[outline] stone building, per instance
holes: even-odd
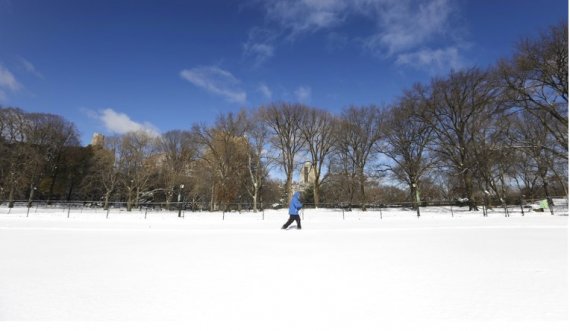
[[[104,145],[104,138],[105,138],[103,134],[95,132],[92,137],[91,144],[93,147],[103,147]]]

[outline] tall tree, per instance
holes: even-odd
[[[419,198],[419,190],[420,184],[424,176],[427,172],[434,164],[437,159],[428,157],[428,145],[433,141],[433,128],[425,121],[421,120],[420,115],[426,106],[426,102],[422,99],[421,94],[422,86],[417,85],[411,90],[407,91],[395,106],[390,109],[383,127],[384,137],[380,142],[379,147],[379,151],[388,157],[393,162],[384,166],[392,173],[397,180],[404,183],[409,187],[410,197],[416,207],[415,203]]]
[[[95,199],[103,198],[103,207],[106,211],[109,207],[109,202],[112,194],[116,192],[119,185],[120,174],[121,136],[112,136],[110,137],[105,137],[104,142],[102,146],[91,146],[93,152],[93,156],[90,162],[90,166],[86,176],[86,181],[93,191],[101,194]]]
[[[71,181],[71,172],[78,169],[70,167],[72,163],[71,160],[72,153],[69,153],[69,149],[73,147],[79,147],[79,134],[75,124],[58,115],[39,113],[29,113],[29,125],[28,142],[35,146],[41,146],[40,148],[45,166],[41,173],[47,175],[47,183],[48,187],[47,198],[48,202],[52,199],[55,194],[58,199],[64,198],[69,192]],[[37,173],[32,177],[35,181],[40,179]],[[55,193],[56,187],[60,189]]]
[[[451,73],[447,79],[435,79],[431,85],[431,93],[427,98],[428,102],[423,114],[423,119],[432,127],[436,140],[434,146],[434,150],[439,157],[457,177],[462,179],[464,197],[468,198],[470,210],[477,210],[475,195],[477,158],[475,154],[476,138],[480,131],[485,128],[486,118],[495,111],[495,101],[497,89],[489,80],[488,73],[477,69],[471,69],[462,71]]]
[[[540,121],[547,131],[554,139],[555,143],[546,148],[568,160],[568,23],[562,23],[552,27],[535,40],[525,39],[520,42],[512,59],[501,61],[499,65],[501,75],[506,88],[505,93],[512,102],[513,106],[531,114]]]
[[[196,144],[190,131],[173,130],[165,133],[158,139],[159,152],[162,156],[164,160],[161,164],[161,176],[163,188],[166,198],[166,204],[168,209],[168,207],[175,193],[176,188],[189,183],[188,179],[194,162],[198,153]]]
[[[313,181],[312,185],[313,189],[313,199],[316,207],[319,208],[321,186],[328,173],[324,174],[325,167],[333,150],[336,136],[334,135],[336,122],[335,118],[329,113],[323,110],[311,108],[303,113],[303,117],[299,124],[300,132],[305,140],[306,146],[310,156],[313,174]]]
[[[258,209],[258,203],[260,199],[260,191],[268,175],[268,169],[270,162],[267,150],[266,151],[270,135],[269,130],[260,118],[260,112],[253,112],[248,114],[246,134],[246,137],[248,145],[248,169],[250,181],[246,188],[248,193],[251,197],[253,202],[253,209],[256,213]]]
[[[138,206],[139,199],[142,193],[148,189],[149,180],[156,170],[159,162],[156,152],[156,138],[144,131],[128,132],[121,137],[118,154],[119,156],[119,165],[121,174],[120,178],[127,191],[127,210],[131,211],[133,206]]]
[[[247,142],[244,136],[246,129],[246,119],[244,111],[235,115],[231,113],[219,116],[214,126],[210,128],[204,125],[200,126],[194,126],[193,131],[196,137],[203,148],[201,155],[202,159],[209,167],[214,180],[212,184],[211,209],[214,209],[218,203],[222,204],[224,209],[228,208],[230,203],[236,200],[240,195],[240,191],[246,171],[247,165]]]
[[[382,115],[381,109],[373,105],[371,106],[358,107],[352,106],[344,110],[341,114],[339,123],[336,134],[336,146],[337,152],[345,162],[349,161],[349,164],[345,164],[345,168],[354,170],[353,174],[358,182],[360,194],[360,200],[364,210],[366,205],[365,183],[367,178],[366,171],[367,166],[373,155],[374,147],[382,137],[381,129]]]
[[[28,177],[25,170],[28,168],[28,156],[34,152],[26,141],[27,139],[26,135],[27,117],[25,112],[17,108],[2,108],[0,111],[0,123],[2,140],[2,144],[4,149],[2,157],[3,164],[1,177],[2,187],[2,191],[7,191],[9,207],[13,207],[17,195],[21,188],[26,185]]]
[[[292,198],[292,184],[293,176],[296,166],[296,158],[304,146],[305,142],[300,131],[299,124],[302,121],[303,115],[307,107],[301,104],[279,103],[275,103],[268,106],[262,107],[260,110],[264,123],[271,129],[272,133],[271,143],[273,147],[279,154],[277,161],[281,166],[286,177],[285,186],[285,191],[287,195],[288,201]]]

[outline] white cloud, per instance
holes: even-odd
[[[159,130],[155,126],[148,122],[139,123],[134,121],[126,114],[117,112],[110,108],[109,108],[98,111],[95,116],[98,118],[109,132],[113,134],[124,134],[129,132],[144,131],[152,136],[156,136],[160,135]]]
[[[312,95],[312,91],[311,87],[305,86],[299,86],[294,92],[295,96],[299,102],[309,102],[311,98]]]
[[[243,44],[243,54],[245,57],[252,58],[255,66],[259,66],[265,62],[269,59],[274,56],[274,52],[275,48],[274,43],[277,35],[274,31],[257,27],[250,30],[247,42]]]
[[[387,1],[377,1],[379,2],[386,2],[380,6],[374,6],[372,12],[377,19],[377,31],[372,35],[364,39],[364,45],[369,49],[375,53],[390,56],[425,44],[433,40],[437,37],[444,37],[448,32],[448,25],[454,11],[454,8],[449,0],[436,0],[414,1],[408,0],[395,2]]]
[[[22,86],[16,79],[12,73],[6,68],[1,65],[0,66],[0,88],[14,92],[21,90]]]
[[[397,59],[400,54],[414,52],[427,47],[436,40],[442,48],[456,45],[461,39],[453,25],[458,16],[457,5],[451,0],[259,0],[263,5],[268,22],[275,24],[292,40],[303,34],[312,33],[322,30],[337,34],[329,34],[329,42],[341,41],[344,45],[348,40],[359,41],[364,49],[375,55],[384,58]],[[338,27],[343,25],[350,20],[365,20],[374,24],[368,33],[360,36],[339,34]],[[333,39],[337,36],[344,36],[339,40]]]
[[[234,77],[231,73],[215,66],[202,66],[191,69],[185,69],[180,72],[181,77],[196,86],[204,89],[211,93],[222,96],[228,101],[242,104],[246,102],[247,98],[246,92],[241,89],[239,80]]]
[[[22,57],[20,57],[19,60],[21,64],[21,65],[25,71],[39,78],[44,79],[44,77],[42,73],[40,73],[32,63],[26,59]]]
[[[20,91],[22,88],[22,84],[20,84],[13,74],[6,68],[0,64],[0,102],[6,102],[8,99],[8,92],[12,92],[12,93]]]
[[[277,23],[289,32],[289,37],[293,38],[301,33],[312,32],[322,29],[329,28],[340,24],[344,19],[344,11],[350,3],[348,1],[336,0],[264,0],[266,14],[269,19]]]
[[[257,90],[267,99],[271,99],[273,94],[271,89],[264,83],[261,83],[258,88]]]
[[[411,66],[420,69],[432,72],[438,72],[445,71],[449,69],[461,69],[464,65],[459,54],[459,50],[455,47],[449,47],[442,49],[423,49],[419,51],[399,55],[396,61],[397,64]]]

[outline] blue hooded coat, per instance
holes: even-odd
[[[296,192],[294,193],[289,206],[289,214],[292,215],[299,215],[299,211],[302,207],[302,205],[299,198],[300,194],[299,192]]]

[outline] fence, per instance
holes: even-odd
[[[312,213],[317,209],[323,212],[328,212],[330,216],[339,219],[354,219],[354,215],[365,212],[368,218],[381,219],[402,217],[400,216],[433,217],[443,216],[458,217],[465,215],[478,215],[482,217],[497,216],[511,217],[517,215],[523,216],[529,213],[542,212],[546,215],[568,215],[568,197],[551,198],[551,203],[545,203],[546,199],[533,200],[528,202],[520,201],[518,205],[508,205],[497,202],[477,206],[478,210],[470,211],[468,206],[458,201],[442,201],[422,202],[418,208],[412,202],[392,203],[388,204],[380,203],[370,203],[365,205],[344,203],[320,204],[318,208],[313,204],[305,204],[301,212],[303,218],[305,212]],[[104,209],[101,201],[31,201],[16,201],[13,208],[9,208],[6,202],[0,204],[0,215],[13,214],[19,214],[28,217],[34,213],[58,213],[65,218],[77,217],[85,212],[100,215],[106,219],[120,217],[120,215],[128,215],[145,219],[150,216],[159,214],[165,217],[185,217],[187,213],[201,212],[218,214],[222,220],[235,217],[231,216],[238,214],[253,215],[253,205],[245,203],[225,205],[222,210],[209,211],[203,206],[186,203],[146,203],[133,206],[131,211],[127,211],[127,202],[111,202],[108,209]],[[259,213],[255,214],[258,219],[265,219],[265,213],[269,210],[275,210],[282,214],[287,212],[283,208],[288,207],[277,204],[267,205],[260,204]]]

